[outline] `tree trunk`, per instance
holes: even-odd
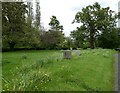
[[[90,30],[90,48],[93,49],[95,48],[94,43],[94,31],[92,30]]]
[[[10,49],[10,50],[14,50],[14,47],[16,43],[14,42],[8,42]]]

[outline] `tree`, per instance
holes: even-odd
[[[27,17],[27,25],[31,32],[32,28],[31,30],[33,23],[32,25],[34,17],[33,14],[33,10],[32,6],[33,8],[32,2],[27,2],[27,10],[28,8]]]
[[[44,32],[42,32],[41,37],[42,43],[43,41],[43,46],[48,49],[57,49],[61,48],[63,44],[62,44],[64,39],[64,35],[62,31],[63,30],[63,26],[61,25],[60,24],[60,23],[55,16],[52,16],[51,20],[49,24],[51,27],[48,31]]]
[[[41,22],[40,24],[41,18],[40,7],[39,2],[36,2],[36,10],[35,23],[35,28],[36,26],[39,30],[41,27]]]
[[[87,41],[88,43],[88,37],[89,39],[88,35],[89,36],[86,32],[86,28],[83,27],[85,26],[80,26],[82,27],[77,27],[77,29],[72,31],[70,35],[71,35],[72,38],[73,36],[74,42],[74,43],[77,49],[78,47],[81,48],[79,47],[84,48],[86,47],[86,48],[90,46],[88,45],[86,46]]]
[[[56,16],[52,16],[52,18],[50,18],[51,20],[49,24],[51,26],[51,30],[56,31],[62,31],[63,30],[63,26],[59,24],[61,23],[57,20]]]
[[[119,37],[120,29],[118,28],[115,28],[111,29],[107,31],[105,31],[99,36],[98,41],[99,46],[103,48],[118,48],[120,45],[120,35]]]
[[[24,34],[23,27],[24,29],[25,21],[25,13],[27,12],[27,8],[26,10],[27,6],[22,2],[13,2],[15,3],[11,2],[13,3],[9,2],[3,2],[2,5],[2,23],[3,21],[2,26],[3,31],[2,35],[3,37],[3,42],[5,42],[9,45],[10,49],[13,49],[18,42],[19,42],[21,38]],[[3,46],[4,48],[4,45]]]
[[[36,28],[32,26],[31,27],[30,29],[28,25],[28,24],[24,27],[24,31],[25,33],[22,37],[22,39],[20,43],[22,44],[22,47],[27,48],[32,48],[36,49],[36,48],[40,47],[40,36],[37,28]]]
[[[102,32],[108,29],[112,28],[116,26],[116,18],[117,18],[114,12],[115,11],[110,10],[110,8],[109,7],[103,8],[96,2],[97,3],[95,3],[92,5],[90,5],[82,9],[82,11],[77,13],[75,16],[75,20],[74,18],[73,23],[82,23],[82,26],[84,26],[85,30],[84,30],[87,34],[88,32],[89,38],[90,47],[93,48],[95,47],[95,39],[96,39],[95,37]]]
[[[40,47],[40,30],[33,24],[34,20],[34,17],[33,6],[32,2],[27,2],[27,8],[28,12],[27,13],[26,20],[27,20],[25,25],[24,26],[24,35],[22,37],[21,41],[19,45],[20,45],[25,48],[32,48],[36,49],[36,48]]]
[[[45,32],[41,35],[41,39],[43,44],[43,48],[50,49],[59,49],[63,46],[62,45],[64,38],[64,34],[60,31],[52,31],[50,30]]]
[[[71,37],[65,37],[65,39],[64,39],[62,48],[65,49],[75,48],[73,40]]]
[[[51,32],[53,37],[51,38],[54,38],[52,42],[54,42],[55,45],[53,46],[56,46],[58,48],[62,47],[64,38],[63,30],[63,26],[61,25],[60,24],[60,23],[56,16],[51,16],[53,17],[49,19],[51,19],[49,25],[50,25],[50,29],[49,32],[50,30],[50,34]]]

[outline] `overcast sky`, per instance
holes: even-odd
[[[52,15],[56,16],[59,21],[61,25],[63,25],[65,36],[69,36],[70,32],[71,31],[75,29],[76,29],[77,26],[79,26],[79,24],[71,24],[71,22],[72,22],[74,18],[76,13],[79,11],[81,11],[82,8],[88,6],[86,5],[91,5],[95,3],[95,2],[99,2],[99,4],[103,7],[108,7],[109,5],[110,9],[111,9],[117,12],[118,10],[118,3],[120,0],[40,0],[41,14],[41,22],[43,26],[47,29],[49,29],[49,27],[48,23],[50,22],[50,17],[51,19]]]

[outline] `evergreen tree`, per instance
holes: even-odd
[[[37,27],[40,31],[41,26],[41,22],[40,24],[41,18],[40,7],[40,3],[38,2],[36,2],[36,10],[35,23],[35,27]]]

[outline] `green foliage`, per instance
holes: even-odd
[[[98,43],[100,47],[107,48],[118,48],[120,44],[120,35],[119,37],[120,30],[117,28],[113,28],[113,29],[106,31],[104,31],[98,39]]]
[[[50,18],[51,20],[49,24],[51,26],[51,30],[56,31],[62,31],[63,30],[63,26],[59,24],[61,23],[57,20],[56,16],[52,16],[52,18]]]
[[[44,32],[41,36],[42,44],[43,42],[43,47],[49,49],[57,49],[61,48],[64,38],[64,33],[63,35],[62,31],[52,31],[51,30]]]
[[[64,26],[61,26],[59,22],[55,16],[52,16],[51,20],[49,24],[51,27],[49,31],[42,31],[41,38],[42,43],[42,47],[48,49],[59,49],[63,46],[64,36],[63,31],[62,33],[63,27]]]
[[[33,9],[32,6],[33,8],[32,2],[27,2],[27,10],[28,8],[27,17],[27,23],[29,27],[30,28],[31,28],[34,17],[33,13]]]
[[[73,40],[72,41],[71,37],[65,37],[62,48],[66,49],[70,49],[71,47],[74,48],[75,48]]]
[[[90,47],[93,48],[97,47],[110,48],[115,48],[120,47],[120,39],[118,35],[119,29],[115,28],[116,24],[116,20],[119,15],[120,14],[116,15],[109,7],[103,8],[96,2],[95,4],[87,6],[75,15],[75,19],[74,19],[73,23],[82,23],[82,25],[75,30],[71,32],[72,39],[68,37],[69,38],[65,38],[63,32],[63,27],[60,23],[56,16],[52,16],[49,24],[50,28],[49,31],[41,31],[43,30],[40,24],[41,18],[40,7],[39,2],[36,2],[36,10],[35,21],[34,19],[33,6],[31,2],[27,2],[27,6],[25,3],[21,2],[13,2],[15,3],[7,2],[3,2],[2,5],[2,22],[3,20],[2,27],[3,31],[2,36],[3,44],[2,48],[11,48],[9,49],[18,48],[35,48],[33,49],[40,48],[53,49],[68,48],[72,47],[77,48],[81,47],[82,48],[86,48]]]
[[[97,3],[95,3],[92,5],[87,6],[84,8],[83,8],[81,12],[78,12],[75,16],[75,20],[74,18],[73,24],[74,22],[78,23],[82,23],[82,28],[84,28],[84,33],[88,34],[89,41],[90,43],[90,47],[93,48],[95,47],[95,44],[96,38],[98,35],[99,34],[102,32],[108,30],[106,29],[110,29],[116,26],[116,20],[117,18],[114,12],[115,11],[110,10],[110,8],[109,7],[103,8],[98,4],[100,3],[95,2]]]
[[[35,25],[34,27],[33,20],[34,22],[33,8],[32,9],[33,6],[31,2],[27,2],[28,9],[27,18],[26,17],[27,21],[27,22],[25,26],[24,27],[24,34],[22,39],[20,43],[21,43],[23,47],[33,48],[37,49],[36,48],[40,47],[40,28],[39,28]],[[37,18],[36,20],[38,20]]]
[[[36,18],[35,23],[35,27],[40,29],[41,25],[40,20],[41,22],[41,16],[40,9],[40,5],[39,4],[41,3],[37,2],[36,3],[36,13],[35,20]]]
[[[74,43],[78,49],[79,47],[84,48],[87,47],[85,48],[89,47],[89,43],[88,45],[88,47],[86,43],[88,43],[88,38],[89,40],[88,35],[85,28],[83,27],[85,26],[80,26],[82,27],[77,27],[77,29],[73,31],[72,31],[70,35],[71,35],[72,38],[73,36],[74,42]]]
[[[12,91],[10,90],[15,91],[28,91],[32,90],[30,91],[34,91],[38,90],[38,86],[42,88],[42,84],[43,85],[50,82],[51,80],[50,76],[49,75],[49,74],[39,71],[38,72],[34,71],[31,73],[29,71],[29,74],[28,72],[26,76],[25,72],[26,73],[24,69],[26,67],[18,68],[20,67],[16,67],[16,71],[18,72],[15,73],[11,72],[11,74],[13,77],[17,77],[16,78],[8,80],[6,77],[2,76],[2,79],[4,83],[3,87],[4,85],[3,91]],[[35,83],[38,85],[34,86],[34,84]],[[30,70],[29,67],[28,69]],[[11,86],[12,85],[14,86]]]
[[[40,33],[39,29],[38,29],[35,27],[31,26],[31,28],[29,28],[29,24],[27,23],[26,27],[24,29],[25,33],[22,38],[21,41],[21,43],[23,47],[33,48],[37,49],[36,48],[40,47]]]
[[[21,2],[16,2],[12,3],[8,2],[3,2],[2,5],[3,3],[2,17],[3,23],[2,28],[3,26],[3,48],[8,48],[13,49],[14,47],[17,48],[22,48],[20,47],[27,48],[35,48],[35,49],[39,47],[40,47],[40,30],[39,28],[34,26],[33,23],[34,20],[33,15],[33,10],[32,6],[33,7],[31,2],[27,2],[27,5]]]
[[[19,42],[21,38],[24,34],[23,27],[24,29],[25,21],[25,13],[27,12],[26,7],[26,5],[24,3],[20,2],[19,3],[17,2],[12,3],[8,2],[3,2],[2,5],[2,23],[3,21],[2,25],[3,33],[2,32],[3,36],[2,34],[3,38],[3,41],[7,43],[12,50],[18,42]],[[3,46],[4,48],[4,45]]]

